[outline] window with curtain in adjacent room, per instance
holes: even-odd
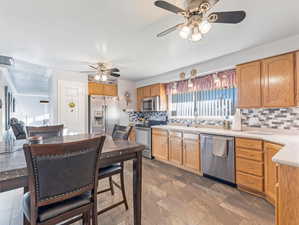
[[[170,118],[177,119],[217,118],[224,118],[232,116],[235,112],[236,100],[236,75],[235,70],[228,70],[200,77],[193,78],[192,80],[186,80],[169,83],[167,86],[167,91],[169,103],[169,114]]]

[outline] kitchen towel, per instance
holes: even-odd
[[[214,136],[213,139],[213,155],[218,157],[225,158],[227,157],[227,138],[223,137]]]

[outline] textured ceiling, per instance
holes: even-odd
[[[85,1],[81,0],[58,0],[44,1],[32,0],[20,1],[14,0],[6,1],[2,0],[0,10],[0,25],[1,29],[0,42],[0,53],[13,56],[17,59],[57,69],[62,69],[78,71],[89,69],[85,66],[88,62],[105,61],[110,61],[121,69],[121,74],[124,79],[140,80],[189,65],[207,60],[261,44],[294,35],[299,33],[299,1],[291,0],[278,1],[268,0],[222,0],[215,6],[214,11],[241,10],[247,11],[247,18],[239,25],[229,25],[215,24],[202,41],[195,43],[180,39],[177,31],[161,39],[155,38],[156,34],[182,21],[181,17],[167,12],[155,7],[152,0],[108,0],[104,1],[94,0]],[[175,2],[182,6],[182,1],[168,1]],[[27,75],[23,75],[23,79],[27,80]]]

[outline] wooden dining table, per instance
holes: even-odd
[[[124,140],[113,140],[111,136],[106,135],[106,138],[100,159],[100,167],[104,167],[116,163],[133,160],[133,203],[134,225],[141,225],[141,204],[142,182],[142,152],[145,148],[145,146]],[[28,178],[27,167],[23,150],[23,145],[29,142],[26,140],[14,140],[16,141],[0,142],[0,193],[20,188],[24,188],[24,192],[28,192]],[[43,144],[58,144],[79,141],[106,134],[78,134],[76,135],[65,135],[67,136],[49,138],[42,141]]]

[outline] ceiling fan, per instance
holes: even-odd
[[[202,37],[202,35],[209,32],[213,23],[220,23],[235,24],[239,23],[245,19],[246,15],[246,11],[234,11],[218,12],[214,12],[210,14],[206,14],[213,8],[215,4],[219,2],[219,0],[186,0],[187,9],[182,9],[172,4],[162,0],[157,0],[154,4],[158,7],[176,14],[183,16],[185,20],[185,22],[176,25],[158,34],[157,37],[161,37],[166,35],[176,30],[180,30],[180,36],[184,39],[189,39],[193,41],[199,41]]]
[[[116,77],[116,78],[120,77],[120,73],[119,75],[120,70],[119,69],[114,67],[115,68],[111,68],[107,65],[109,64],[101,63],[100,62],[93,65],[87,65],[94,71],[87,71],[85,72],[91,73],[95,73],[94,78],[97,81],[107,81],[107,80],[109,76]]]

